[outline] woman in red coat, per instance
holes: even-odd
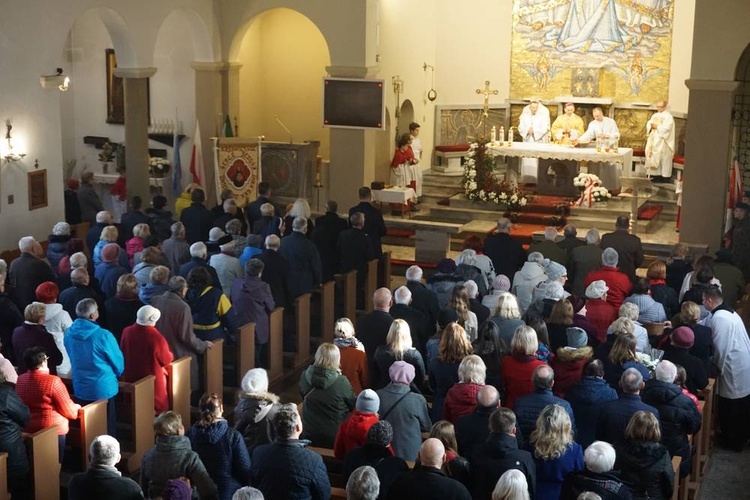
[[[603,280],[597,280],[588,285],[585,292],[587,299],[586,306],[586,317],[592,325],[596,328],[597,336],[597,340],[600,344],[606,342],[607,331],[609,327],[618,317],[618,310],[607,301],[607,296],[608,288],[606,284]]]
[[[502,365],[502,376],[504,385],[506,389],[506,395],[504,406],[512,409],[516,399],[534,391],[533,380],[533,375],[536,368],[547,363],[539,360],[537,356],[538,343],[536,331],[528,326],[518,326],[514,333],[511,344],[511,355],[504,357]]]
[[[593,356],[593,349],[587,345],[588,339],[586,332],[582,329],[577,327],[569,327],[566,332],[567,338],[566,346],[557,348],[556,356],[552,357],[549,364],[553,368],[555,377],[553,389],[554,395],[559,397],[564,398],[567,391],[571,386],[581,380],[584,366]]]
[[[458,369],[459,382],[455,384],[448,390],[444,404],[443,419],[454,424],[462,416],[470,414],[474,412],[477,404],[476,399],[477,394],[485,384],[486,372],[486,365],[480,356],[476,355],[467,355],[461,362]]]
[[[69,424],[68,419],[76,419],[81,406],[73,402],[63,382],[58,376],[50,374],[47,364],[49,359],[43,347],[31,347],[24,352],[23,361],[27,371],[18,377],[16,388],[16,392],[22,401],[29,407],[30,419],[23,432],[34,433],[45,428],[57,426],[59,449],[59,457],[61,464],[65,446],[66,436],[69,430]]]
[[[334,444],[334,455],[337,460],[342,461],[348,452],[354,449],[365,445],[367,441],[367,434],[370,428],[376,423],[380,421],[378,414],[380,402],[378,394],[374,391],[370,389],[364,389],[357,397],[355,410],[345,421],[341,423],[337,432]]]
[[[173,361],[173,355],[170,350],[167,341],[154,326],[159,319],[161,314],[158,309],[148,305],[140,308],[137,313],[136,323],[123,330],[121,341],[121,348],[126,365],[121,380],[132,383],[150,375],[154,375],[154,408],[157,415],[167,410],[169,408],[165,367]]]

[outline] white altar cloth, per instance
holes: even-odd
[[[581,162],[592,162],[615,163],[621,164],[629,172],[632,164],[633,152],[632,148],[620,148],[616,151],[604,152],[597,152],[596,148],[576,147],[569,147],[548,143],[536,143],[514,142],[511,147],[489,144],[489,149],[495,156],[505,156],[523,158],[541,158],[546,159],[569,160]]]

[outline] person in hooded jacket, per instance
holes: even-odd
[[[4,377],[0,374],[0,451],[8,454],[6,474],[9,490],[14,500],[18,498],[22,500],[31,500],[31,494],[29,487],[29,466],[26,449],[22,434],[23,429],[30,421],[30,411],[17,394],[12,384],[6,383]]]
[[[522,314],[527,310],[531,303],[533,290],[538,284],[547,280],[544,265],[544,256],[539,252],[531,252],[520,270],[514,274],[511,292],[517,297],[520,310]]]
[[[436,272],[431,276],[427,278],[426,287],[437,295],[439,307],[441,309],[446,307],[450,300],[453,288],[457,285],[462,283],[466,280],[456,273],[457,269],[455,261],[449,258],[444,258],[439,261],[436,268]]]
[[[350,451],[365,444],[368,430],[373,425],[379,421],[378,413],[380,402],[379,397],[376,392],[370,389],[366,389],[357,396],[355,410],[339,427],[333,448],[336,459],[342,461],[348,453]]]
[[[70,373],[70,361],[63,341],[64,333],[73,322],[68,312],[64,310],[61,304],[56,303],[59,292],[58,286],[52,282],[45,282],[37,287],[36,292],[37,300],[45,304],[45,312],[44,325],[48,332],[53,336],[56,345],[62,356],[62,361],[56,368],[57,374],[68,376]]]
[[[245,485],[249,484],[250,474],[250,457],[244,444],[241,434],[229,426],[227,422],[223,417],[223,407],[221,399],[215,394],[204,394],[199,402],[200,420],[187,431],[186,435],[190,441],[192,449],[197,453],[206,468],[209,476],[217,485],[220,500],[231,500],[235,491]]]
[[[578,328],[574,326],[567,329],[566,334],[568,340],[565,347],[558,347],[549,364],[555,372],[555,384],[552,388],[552,393],[559,398],[563,398],[572,385],[581,380],[583,376],[583,368],[594,354],[594,350],[590,347],[586,345],[588,338],[582,328]]]
[[[565,398],[570,404],[577,424],[577,441],[584,449],[594,442],[600,404],[608,401],[612,401],[618,398],[617,392],[604,380],[604,365],[599,359],[590,359],[584,366],[581,380],[568,389]]]
[[[275,305],[269,285],[261,279],[265,265],[263,261],[254,258],[249,260],[245,267],[245,276],[235,280],[231,287],[229,298],[237,315],[238,324],[243,325],[250,323],[255,323],[255,366],[267,366],[267,348],[270,335],[269,314],[274,310]]]
[[[643,411],[638,411],[631,418],[625,432],[625,441],[617,446],[615,469],[619,469],[622,480],[630,486],[634,499],[667,500],[671,498],[674,490],[674,473],[669,452],[660,442],[661,438],[661,433],[658,420],[653,414]]]
[[[647,381],[641,395],[643,402],[652,406],[658,410],[660,419],[662,434],[662,442],[669,451],[671,456],[681,456],[680,477],[684,478],[689,474],[692,464],[692,452],[690,443],[688,439],[688,434],[694,434],[700,430],[702,422],[701,415],[689,397],[683,394],[681,388],[674,384],[677,373],[675,365],[671,361],[663,360],[657,366],[655,372],[655,378]]]
[[[151,306],[143,306],[138,311],[135,323],[123,330],[120,344],[125,364],[125,368],[122,374],[122,381],[133,383],[149,375],[154,375],[154,408],[157,415],[169,409],[169,401],[167,389],[166,366],[172,362],[174,358],[167,342],[155,326],[161,315],[159,310]]]
[[[340,371],[340,355],[339,350],[334,344],[324,343],[318,347],[315,356],[314,364],[306,369],[301,375],[299,385],[300,392],[304,400],[304,408],[302,413],[303,431],[303,438],[311,441],[314,446],[329,448],[333,447],[338,428],[355,406],[355,398],[351,385],[346,377]]]
[[[255,368],[248,371],[243,377],[241,383],[242,393],[234,411],[234,428],[242,434],[248,453],[251,454],[256,447],[272,442],[276,435],[272,422],[275,414],[280,406],[278,396],[268,392],[269,381],[266,370],[261,368]]]
[[[391,443],[393,436],[393,429],[390,423],[384,419],[371,426],[367,432],[366,443],[362,446],[354,449],[347,453],[343,463],[343,472],[344,480],[348,481],[350,475],[360,466],[368,465],[374,468],[380,481],[379,498],[386,498],[391,483],[400,473],[409,471],[409,467],[404,459],[394,455]]]

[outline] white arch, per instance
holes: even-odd
[[[139,68],[141,62],[138,57],[134,42],[123,17],[116,11],[108,7],[97,7],[84,11],[76,20],[87,12],[91,11],[95,12],[109,33],[117,58],[118,67],[125,68]]]
[[[217,50],[214,50],[215,45],[212,41],[207,24],[197,11],[187,8],[177,8],[169,13],[164,19],[160,25],[157,34],[171,18],[179,19],[186,27],[186,34],[192,43],[194,56],[194,60],[200,62],[213,62],[217,60],[216,54],[221,53]],[[216,44],[220,43],[217,40]]]

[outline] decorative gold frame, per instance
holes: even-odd
[[[45,169],[28,172],[28,192],[29,210],[33,210],[46,207],[48,206],[48,196],[47,173],[47,169]]]

